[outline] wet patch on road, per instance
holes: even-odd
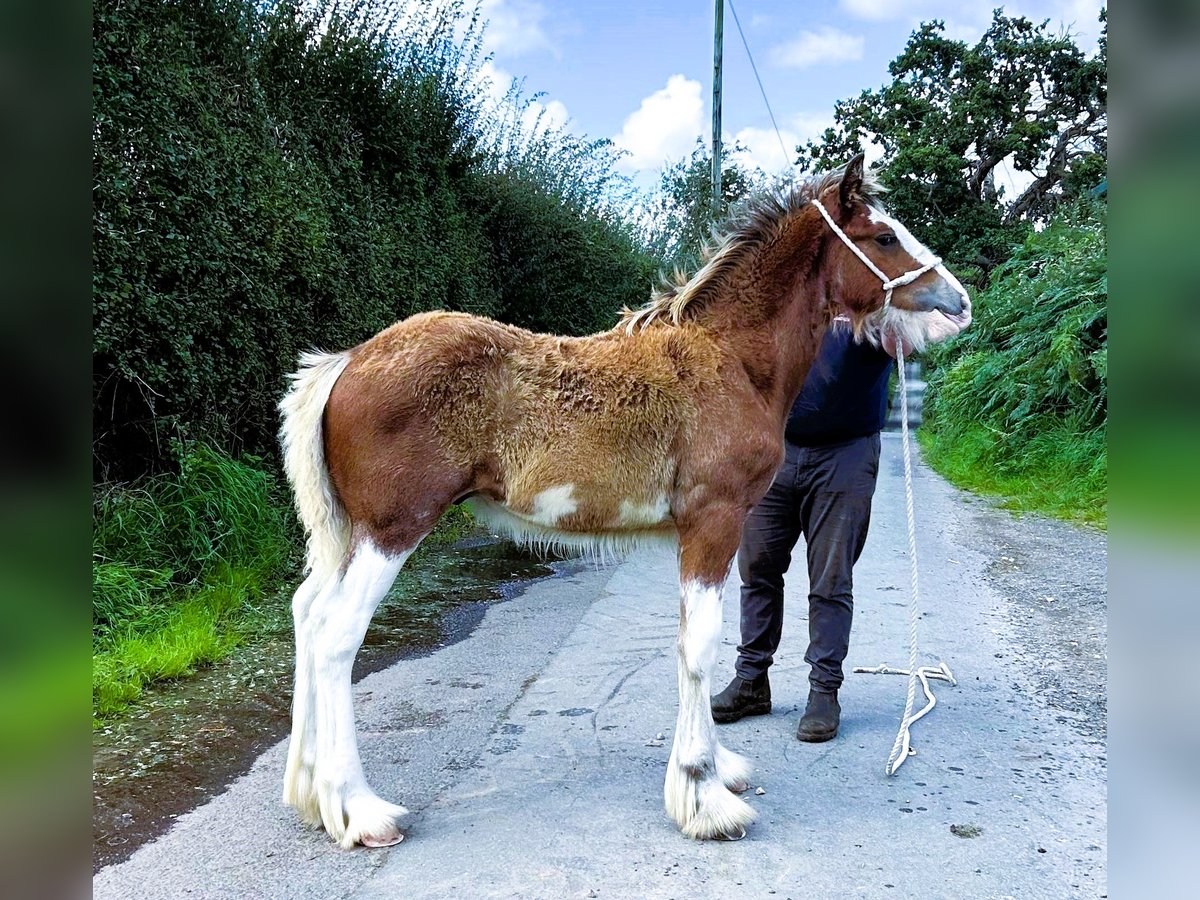
[[[229,659],[190,678],[150,688],[137,703],[93,733],[93,871],[127,859],[138,847],[168,830],[176,818],[221,793],[228,784],[247,771],[260,754],[284,737],[289,728],[293,665],[291,628],[271,633],[240,649]],[[488,605],[517,595],[530,581],[550,576],[557,571],[543,560],[507,543],[472,541],[451,549],[429,551],[404,570],[376,614],[353,669],[355,682],[404,658],[426,655],[467,638],[483,618]],[[425,727],[427,714],[415,714],[412,727]]]

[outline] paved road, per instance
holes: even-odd
[[[926,660],[947,660],[960,686],[938,686],[939,707],[913,730],[917,754],[890,780],[882,772],[904,696],[904,678],[851,675],[843,691],[843,734],[829,745],[801,745],[792,737],[806,690],[804,577],[792,578],[784,647],[772,674],[775,714],[723,727],[726,744],[753,759],[757,821],[741,843],[698,843],[680,837],[662,809],[661,787],[675,716],[675,576],[672,555],[648,552],[607,568],[576,568],[493,607],[470,637],[429,657],[402,662],[356,685],[365,768],[379,791],[413,809],[406,842],[389,850],[343,852],[299,824],[277,800],[285,747],[274,747],[223,795],[180,819],[172,832],[94,878],[96,898],[221,897],[545,897],[549,898],[838,897],[1100,897],[1106,895],[1106,553],[1104,536],[1057,523],[1015,518],[953,489],[921,465],[916,478],[925,613],[921,628]],[[858,608],[850,665],[900,664],[905,657],[906,564],[899,441],[887,434],[871,537],[856,573]],[[736,589],[728,587],[720,682],[730,677],[736,642]]]

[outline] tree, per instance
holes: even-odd
[[[1039,24],[995,10],[989,29],[974,46],[947,38],[942,21],[922,24],[889,68],[892,83],[836,104],[835,123],[821,138],[797,149],[801,169],[821,169],[840,164],[872,140],[884,151],[879,174],[891,191],[888,203],[901,220],[913,225],[936,251],[958,263],[977,266],[982,277],[1007,257],[1012,246],[1022,239],[1031,222],[1043,220],[1057,205],[1094,187],[1106,174],[1107,126],[1107,15],[1101,12],[1104,31],[1097,55],[1084,55],[1069,34],[1051,34],[1048,21]],[[1006,161],[1014,170],[1033,177],[1017,197],[1007,197],[995,184],[995,167]]]
[[[751,172],[730,159],[745,150],[735,145],[729,153],[722,170],[721,206],[714,209],[712,199],[712,157],[709,149],[699,138],[690,155],[679,160],[662,172],[659,188],[650,200],[646,214],[650,224],[646,242],[651,252],[669,267],[691,272],[698,267],[702,245],[710,238],[713,228],[725,218],[729,205],[747,196],[758,184]]]

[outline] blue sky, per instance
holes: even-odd
[[[622,166],[641,183],[650,184],[663,163],[688,153],[697,135],[710,141],[713,0],[648,0],[618,3],[593,0],[481,0],[482,12],[491,23],[484,43],[493,57],[490,75],[497,84],[507,85],[511,77],[524,77],[526,92],[544,92],[545,115],[591,137],[609,137],[630,152]],[[834,102],[885,82],[888,67],[920,20],[943,19],[951,36],[973,42],[983,33],[996,3],[943,0],[833,0],[824,3],[778,0],[733,0],[789,152],[794,144],[820,133],[831,121]],[[726,1],[725,24],[723,131],[726,142],[737,138],[749,147],[751,161],[772,172],[783,168],[783,156]],[[1101,0],[1022,0],[1004,5],[1007,13],[1051,20],[1053,27],[1068,27],[1088,51],[1095,49]]]

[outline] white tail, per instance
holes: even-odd
[[[349,361],[349,353],[328,354],[311,352],[300,355],[300,370],[291,375],[292,387],[279,404],[282,415],[281,437],[285,469],[293,489],[297,510],[307,535],[307,569],[324,579],[333,576],[343,564],[349,549],[350,525],[330,483],[324,455],[323,413],[333,387]]]

